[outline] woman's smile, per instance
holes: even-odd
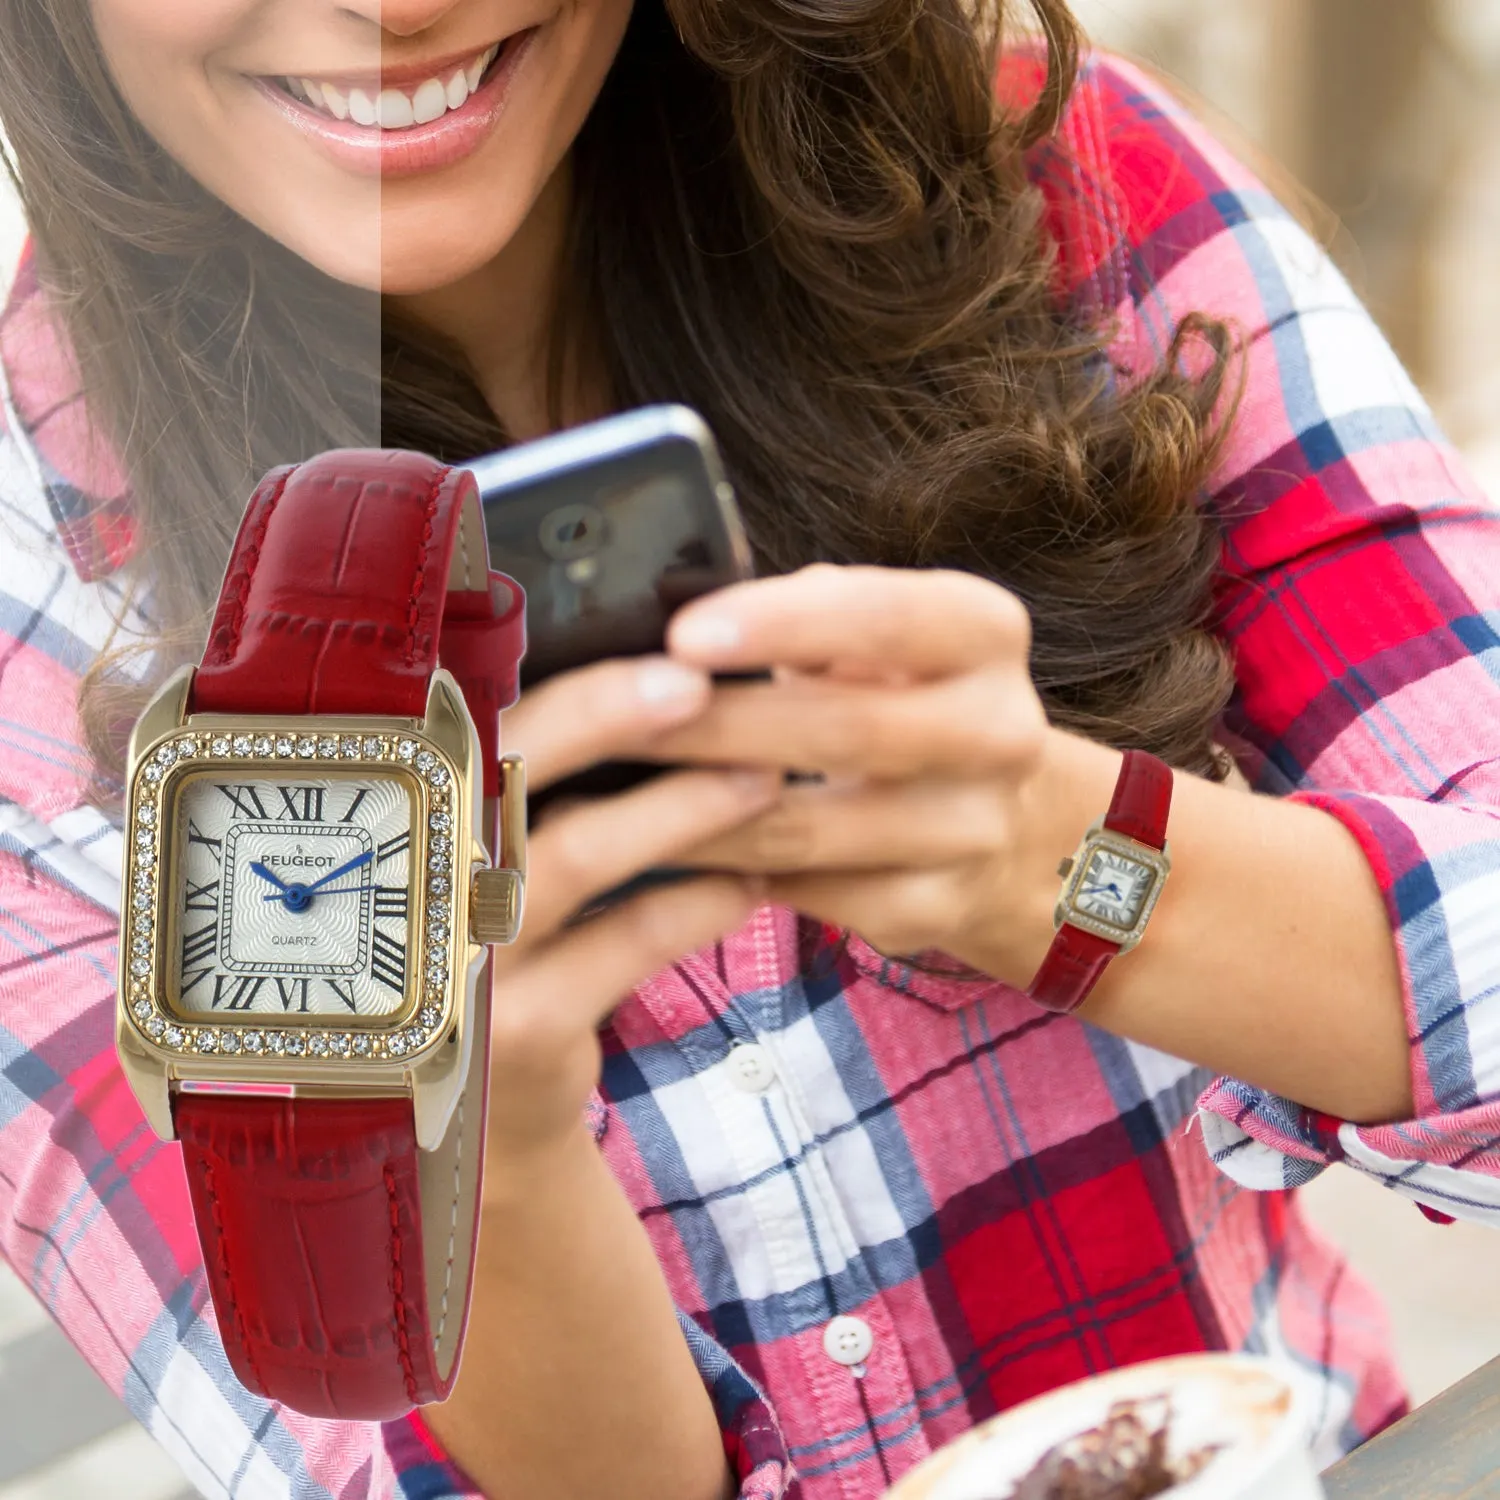
[[[533,26],[475,51],[372,70],[254,77],[254,81],[270,105],[306,137],[346,170],[385,177],[410,175],[451,165],[467,157],[481,145],[500,118],[510,97],[511,85],[540,28]]]

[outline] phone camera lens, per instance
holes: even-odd
[[[572,562],[596,553],[604,544],[607,523],[604,514],[593,506],[574,504],[550,512],[542,521],[539,530],[539,539],[546,554],[558,562]]]

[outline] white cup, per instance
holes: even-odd
[[[1306,1417],[1285,1367],[1272,1360],[1233,1354],[1203,1354],[1167,1358],[1124,1368],[1050,1392],[979,1425],[933,1455],[886,1492],[885,1500],[1008,1500],[1015,1486],[1057,1445],[1101,1425],[1117,1402],[1140,1402],[1143,1421],[1160,1426],[1164,1396],[1170,1404],[1167,1457],[1174,1464],[1213,1445],[1218,1451],[1195,1476],[1163,1493],[1162,1500],[1326,1500],[1310,1453]]]

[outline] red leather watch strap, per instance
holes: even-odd
[[[299,465],[272,470],[257,487],[241,523],[202,663],[195,675],[191,708],[196,712],[421,716],[431,673],[439,661],[453,671],[468,700],[481,740],[488,797],[498,793],[498,713],[518,695],[518,665],[524,650],[524,596],[510,579],[488,570],[477,486],[472,474],[402,450],[334,450]]]
[[[177,1094],[174,1111],[215,1309],[229,1361],[245,1386],[311,1415],[350,1420],[387,1420],[446,1395],[457,1367],[471,1283],[488,1060],[488,991],[480,980],[465,1088],[443,1142],[433,1151],[418,1150],[411,1099],[273,1098],[203,1092]],[[498,797],[498,715],[516,698],[524,637],[524,594],[508,577],[490,572],[478,489],[471,474],[406,451],[340,450],[270,473],[256,490],[240,527],[202,664],[194,677],[191,712],[421,718],[433,669],[446,666],[462,687],[480,738],[486,798]]]
[[[1121,944],[1065,921],[1059,926],[1052,943],[1027,993],[1047,1009],[1066,1014],[1076,1011],[1088,997],[1109,962],[1119,954]],[[1164,848],[1173,787],[1173,770],[1158,758],[1139,750],[1126,750],[1103,827],[1159,851]]]
[[[1119,954],[1118,944],[1065,922],[1058,929],[1051,946],[1029,990],[1031,997],[1046,1008],[1063,1013],[1071,1013],[1081,1005],[1097,982],[1108,962]]]
[[[1104,820],[1104,827],[1158,850],[1164,847],[1174,781],[1171,768],[1158,758],[1145,752],[1133,749],[1126,751],[1111,803]]]
[[[305,1411],[348,1420],[379,1420],[446,1396],[449,1378],[435,1368],[429,1327],[415,1136],[410,1103],[403,1100],[291,1100],[192,1094],[178,1097],[175,1118],[215,1307],[229,1362],[246,1388]]]

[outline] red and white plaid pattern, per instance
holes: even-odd
[[[1330,1461],[1403,1409],[1382,1311],[1336,1253],[1306,1226],[1290,1189],[1339,1160],[1442,1214],[1500,1221],[1500,518],[1467,474],[1378,331],[1324,255],[1262,185],[1149,80],[1123,62],[1093,61],[1057,144],[1034,155],[1064,253],[1059,283],[1084,313],[1115,318],[1122,369],[1155,361],[1188,311],[1234,318],[1249,339],[1251,378],[1234,439],[1206,498],[1229,530],[1216,621],[1236,653],[1239,687],[1224,728],[1257,789],[1326,807],[1356,833],[1380,882],[1401,956],[1419,1120],[1360,1130],[1039,1009],[1007,985],[942,981],[883,959],[859,940],[840,956],[825,931],[785,909],[764,908],[732,939],[678,962],[631,996],[606,1030],[606,1066],[590,1115],[603,1151],[650,1232],[748,1497],[865,1500],[982,1417],[1075,1377],[1167,1353],[1212,1349],[1278,1352],[1301,1370],[1316,1416],[1318,1456]],[[9,561],[0,590],[0,1247],[99,1371],[209,1496],[474,1496],[417,1418],[382,1427],[312,1421],[249,1396],[232,1380],[211,1318],[177,1148],[156,1141],[123,1083],[111,1044],[120,832],[82,802],[88,769],[70,709],[78,677],[103,642],[130,533],[129,497],[95,454],[34,284],[25,273],[0,332],[13,418],[0,447],[0,513]],[[858,1372],[829,1359],[822,1330],[839,1313],[867,1321],[874,1345]],[[737,1088],[725,1059],[738,1042],[760,1045],[775,1076],[761,1093]]]

